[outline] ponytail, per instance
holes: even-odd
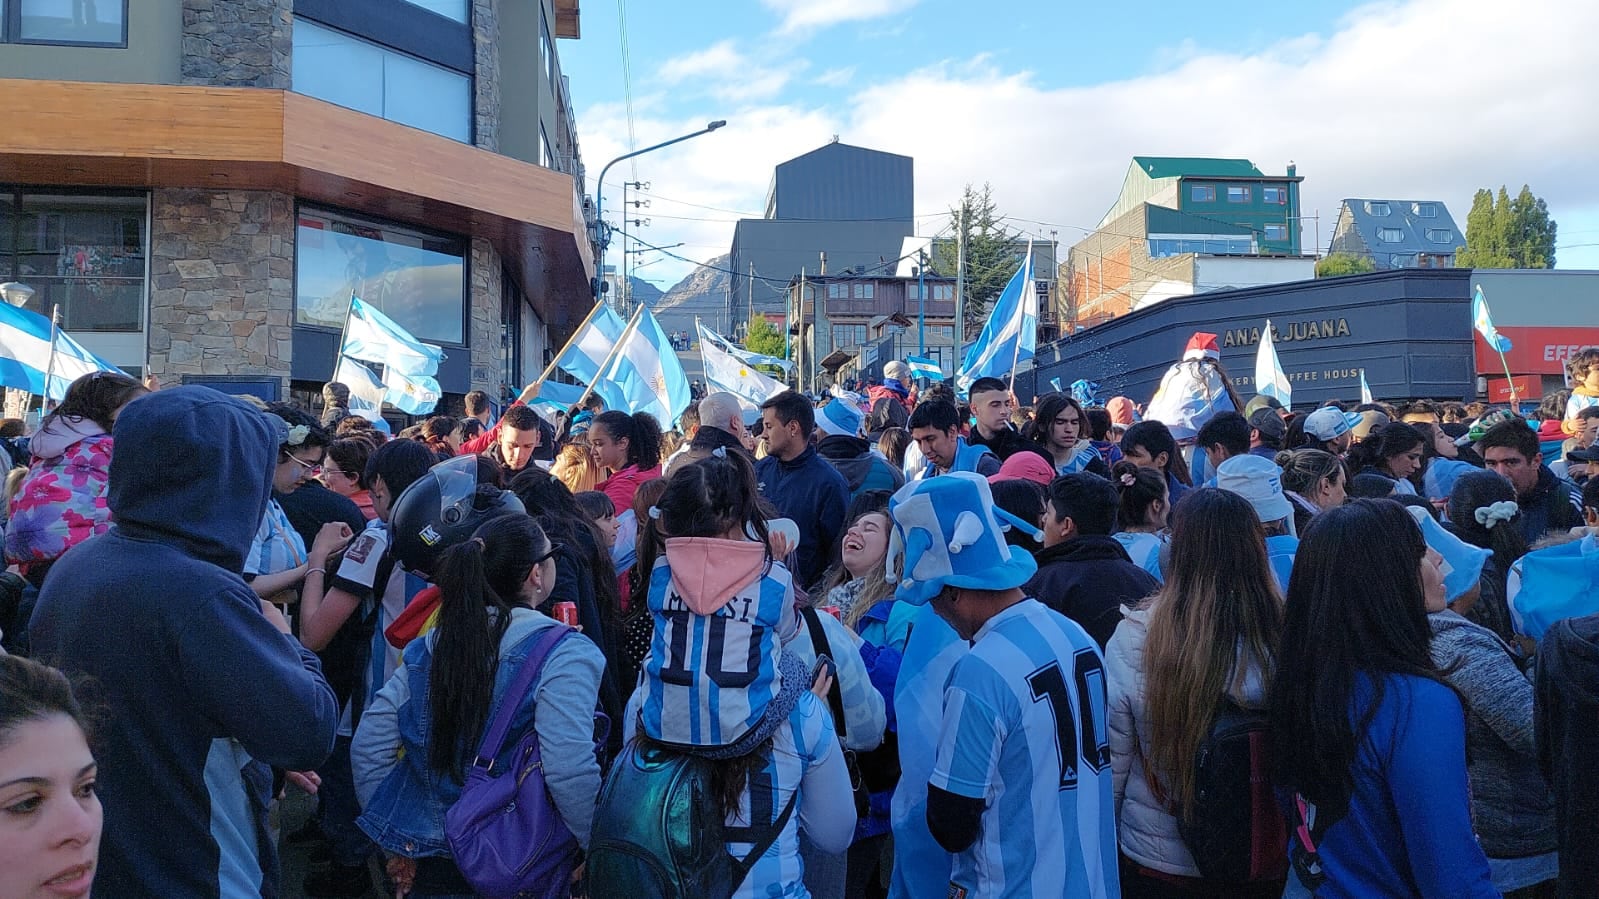
[[[594,420],[594,426],[603,427],[613,439],[628,439],[627,464],[644,471],[655,468],[660,464],[662,456],[663,436],[659,421],[651,414],[644,412],[630,414],[616,410],[609,410],[598,415]]]
[[[1118,515],[1120,529],[1127,530],[1147,526],[1150,510],[1153,505],[1166,497],[1167,490],[1165,478],[1161,472],[1152,468],[1143,468],[1124,460],[1116,463],[1112,470],[1112,480],[1119,496]]]
[[[432,719],[428,740],[428,765],[432,770],[449,773],[458,783],[464,779],[464,759],[480,738],[491,709],[501,641],[510,625],[512,607],[520,604],[520,591],[537,558],[548,553],[551,543],[531,517],[518,513],[494,516],[477,529],[473,537],[444,551],[434,577],[442,595],[433,645],[428,700]]]

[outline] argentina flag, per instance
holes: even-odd
[[[1472,309],[1474,326],[1492,349],[1501,354],[1512,350],[1511,340],[1499,333],[1493,324],[1484,294],[1480,285],[1476,285],[1473,294]]]
[[[912,355],[908,355],[905,360],[914,377],[925,378],[942,381],[945,377],[941,365],[933,359]]]
[[[555,363],[557,367],[584,384],[594,382],[626,328],[626,323],[606,304],[600,303],[591,312]]]
[[[1291,404],[1291,385],[1287,376],[1283,370],[1274,345],[1271,321],[1267,319],[1258,345],[1254,376],[1255,382],[1255,392],[1260,395],[1275,398],[1287,409]]]
[[[68,386],[79,377],[97,371],[120,371],[86,349],[64,332],[53,327],[50,319],[28,310],[0,303],[0,384],[59,401],[64,397]],[[55,356],[52,361],[52,335]]]
[[[359,361],[376,362],[410,376],[435,376],[445,353],[439,347],[421,342],[380,310],[364,302],[358,297],[352,297],[340,354]]]
[[[633,413],[648,412],[656,417],[663,428],[669,428],[692,401],[689,382],[669,339],[650,310],[641,305],[619,343],[605,372],[594,381],[594,392],[601,396],[607,408]]]
[[[1030,241],[1021,265],[994,304],[984,329],[964,357],[957,379],[958,388],[964,393],[975,380],[984,377],[1004,377],[1010,374],[1018,363],[1033,359],[1037,337],[1038,307],[1037,290],[1033,280],[1032,247]]]

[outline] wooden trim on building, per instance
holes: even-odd
[[[555,15],[555,24],[554,33],[557,38],[567,38],[576,39],[581,37],[579,0],[553,0]]]
[[[403,222],[490,240],[506,260],[545,321],[557,326],[565,317],[549,305],[552,293],[587,298],[595,266],[579,199],[572,176],[292,92],[261,89],[0,79],[0,95],[7,99],[7,127],[0,134],[0,182],[26,185],[271,190]]]

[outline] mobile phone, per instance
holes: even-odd
[[[813,685],[825,670],[828,676],[836,678],[836,664],[826,653],[818,655],[816,663],[813,667],[811,674],[810,681]]]

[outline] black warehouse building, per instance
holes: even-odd
[[[1079,378],[1099,383],[1101,397],[1125,395],[1142,404],[1150,400],[1169,366],[1180,357],[1193,332],[1216,333],[1223,364],[1244,399],[1255,395],[1254,366],[1260,336],[1270,321],[1281,366],[1291,381],[1293,404],[1297,409],[1335,399],[1359,402],[1362,369],[1374,395],[1381,399],[1424,397],[1465,401],[1477,396],[1470,297],[1473,272],[1468,269],[1410,269],[1210,293],[1162,302],[1038,348],[1031,386],[1018,376],[1019,396],[1049,392],[1052,378],[1067,386]]]

